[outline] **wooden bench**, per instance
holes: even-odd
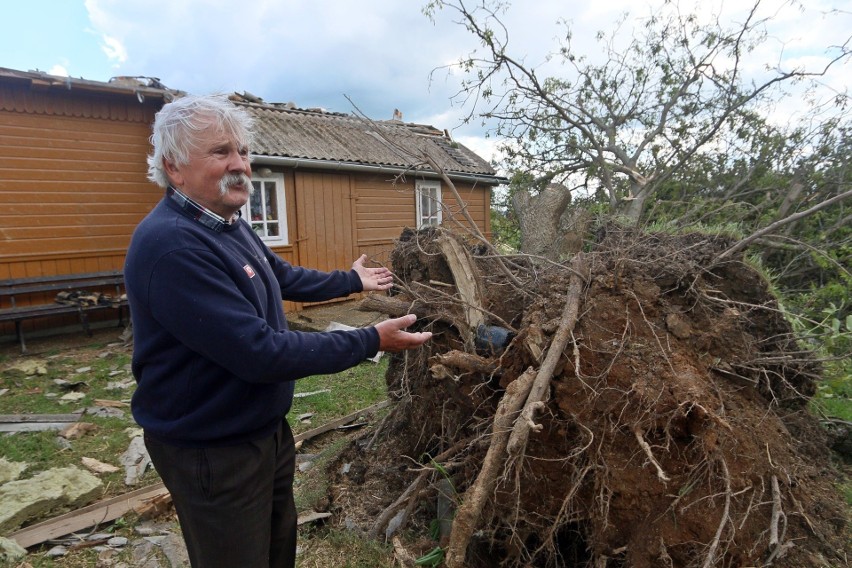
[[[91,336],[88,317],[89,312],[107,309],[117,309],[119,313],[119,325],[124,325],[124,312],[127,302],[124,292],[124,279],[121,271],[107,271],[105,272],[83,273],[12,279],[0,281],[0,322],[14,322],[17,337],[20,343],[22,353],[27,353],[22,324],[24,320],[68,314],[77,314],[86,333]],[[56,301],[56,295],[62,292],[71,293],[83,291],[88,292],[100,292],[109,289],[110,301],[88,305],[84,302],[76,302],[72,300],[61,302]],[[22,298],[36,300],[36,302],[19,304]],[[49,303],[45,303],[44,296],[50,294]]]

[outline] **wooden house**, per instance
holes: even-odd
[[[252,151],[255,194],[243,214],[270,247],[288,262],[325,270],[348,267],[361,252],[386,264],[395,239],[404,228],[433,224],[464,226],[462,207],[485,235],[490,235],[490,189],[503,181],[484,160],[436,128],[394,120],[372,121],[345,114],[295,108],[292,104],[268,104],[247,95],[230,97],[255,118],[256,138]],[[182,93],[164,87],[154,78],[118,78],[105,83],[0,68],[0,205],[6,213],[0,224],[0,280],[121,269],[133,229],[162,196],[162,190],[146,179],[149,138],[154,115],[165,102]],[[64,323],[34,321],[25,323],[29,329]],[[9,324],[1,324],[0,336],[15,334]]]

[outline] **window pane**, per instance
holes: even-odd
[[[253,182],[253,186],[255,187],[255,191],[250,198],[250,212],[251,220],[254,221],[262,220],[262,192],[259,182]]]
[[[266,220],[277,220],[278,211],[277,198],[274,188],[274,184],[269,183],[266,188]]]
[[[265,236],[275,237],[279,236],[279,226],[277,222],[272,222],[267,225],[267,235]]]

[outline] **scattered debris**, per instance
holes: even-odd
[[[0,484],[6,483],[18,479],[23,472],[27,469],[28,465],[24,463],[8,461],[5,457],[0,457]]]
[[[125,484],[129,486],[135,485],[139,482],[141,477],[152,463],[144,443],[144,438],[140,436],[133,437],[128,448],[120,458],[121,463],[125,468]]]
[[[324,425],[302,433],[295,435],[294,439],[297,444],[332,430],[355,421],[359,416],[380,410],[388,406],[391,401],[385,400],[364,409],[352,413],[330,422]]]
[[[16,528],[29,519],[43,515],[63,507],[78,507],[91,502],[101,494],[103,487],[101,480],[90,473],[76,467],[66,467],[47,470],[27,479],[12,481],[0,486],[0,531],[5,532]]]
[[[95,407],[87,408],[85,412],[86,415],[99,417],[124,418],[126,412],[116,407],[96,406]]]
[[[86,394],[82,392],[69,392],[59,398],[60,404],[65,404],[78,401],[86,397]]]
[[[89,387],[87,383],[83,381],[76,381],[72,382],[64,379],[54,379],[52,382],[62,390],[72,392],[78,392],[83,389]]]
[[[157,484],[104,500],[25,528],[7,536],[26,548],[103,523],[110,522],[143,505],[149,500],[155,499],[163,495],[169,495],[163,484]]]
[[[78,413],[72,414],[24,414],[0,415],[0,432],[26,432],[50,430],[61,430],[78,421],[82,415]]]
[[[95,406],[103,407],[116,408],[126,408],[131,407],[129,403],[124,401],[108,400],[96,399],[94,402]]]
[[[79,439],[88,434],[96,431],[97,427],[95,424],[86,422],[76,422],[69,425],[62,430],[59,434],[59,436],[67,440],[74,440]]]
[[[113,465],[105,463],[90,457],[82,457],[81,460],[83,466],[94,473],[112,473],[120,470],[119,468]]]
[[[27,553],[26,549],[21,546],[15,541],[5,537],[0,536],[0,561],[9,562],[16,562],[25,557]]]
[[[47,374],[47,364],[44,360],[32,358],[34,359],[26,359],[12,363],[9,367],[4,370],[4,374],[15,377],[16,375],[28,377]]]
[[[329,389],[324,389],[320,390],[301,393],[296,393],[292,396],[295,398],[302,398],[316,395],[318,394],[329,393],[332,391]]]

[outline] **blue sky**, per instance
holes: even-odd
[[[7,0],[2,4],[3,32],[0,36],[0,67],[46,72],[103,81],[121,75],[157,77],[168,87],[196,93],[246,91],[272,102],[293,102],[302,107],[321,107],[338,112],[353,112],[348,96],[371,119],[390,119],[395,108],[402,110],[404,120],[448,128],[456,138],[488,158],[494,140],[486,140],[480,123],[460,124],[467,108],[450,100],[459,87],[459,76],[445,71],[429,75],[434,69],[455,62],[476,46],[472,37],[445,11],[438,13],[435,23],[422,14],[424,0],[86,0]],[[605,2],[581,2],[574,0],[516,0],[503,17],[509,28],[512,48],[530,62],[543,62],[546,51],[553,48],[561,29],[556,22],[561,18],[571,22],[575,35],[572,43],[580,54],[595,56],[594,32],[611,29],[615,20],[627,10],[642,17],[663,0],[609,0]],[[767,50],[784,45],[784,57],[818,58],[827,42],[845,39],[852,29],[852,0],[805,0],[801,9],[794,7],[779,12],[778,24]],[[711,5],[726,14],[741,9],[743,3],[699,0],[700,11]],[[830,80],[836,88],[847,87],[852,73],[848,65]],[[821,15],[833,7],[844,11],[828,19]],[[773,11],[782,0],[764,0],[764,6]]]

